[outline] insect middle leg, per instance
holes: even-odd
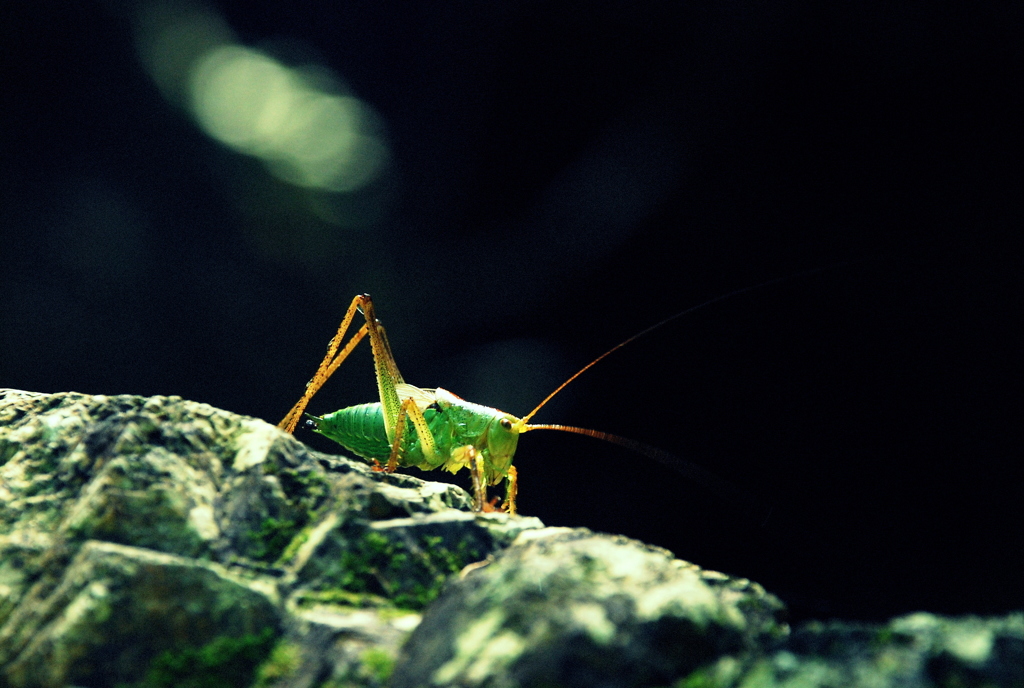
[[[436,443],[423,414],[413,398],[407,398],[402,402],[397,418],[394,436],[388,461],[383,471],[388,473],[393,472],[397,469],[403,441],[406,430],[406,418],[411,422],[420,441],[420,446],[425,458],[431,463],[435,463],[437,454]]]

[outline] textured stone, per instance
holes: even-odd
[[[326,679],[353,685],[383,685],[399,645],[420,619],[416,611],[433,600],[452,573],[506,545],[523,529],[541,527],[538,520],[468,513],[470,498],[461,488],[404,475],[375,473],[363,463],[317,453],[266,423],[177,398],[33,393],[2,390],[0,402],[0,686],[112,686],[174,683],[182,664],[208,662],[205,671],[216,672],[216,662],[250,661],[236,676],[258,669],[256,681],[265,686],[314,686]],[[279,637],[276,648],[263,641]]]
[[[671,681],[723,656],[750,652],[760,643],[785,636],[788,629],[777,617],[784,605],[755,583],[711,572],[674,558],[670,552],[619,536],[594,534],[584,529],[550,528],[522,533],[512,546],[494,557],[490,564],[473,570],[455,583],[426,613],[423,621],[404,647],[392,684],[396,688],[419,686],[645,686]]]
[[[921,613],[878,624],[815,621],[788,632],[782,603],[754,582],[700,568],[654,546],[582,529],[546,528],[535,518],[470,513],[470,498],[462,489],[405,475],[374,472],[364,463],[315,452],[267,423],[178,398],[27,393],[0,389],[0,688],[146,688],[188,686],[299,688],[450,686],[672,686],[676,688],[757,688],[1024,686],[1024,615],[952,619]]]

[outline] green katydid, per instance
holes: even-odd
[[[277,426],[287,432],[293,432],[311,398],[365,336],[369,335],[374,361],[380,401],[345,408],[321,417],[309,416],[315,430],[374,463],[376,469],[391,473],[399,467],[415,467],[425,470],[443,468],[454,473],[465,467],[471,471],[475,511],[482,511],[491,507],[486,498],[486,488],[505,479],[507,483],[504,511],[514,514],[517,488],[516,469],[511,465],[520,433],[533,429],[552,428],[603,435],[594,431],[559,426],[531,425],[527,422],[543,403],[527,416],[519,418],[495,409],[468,402],[441,388],[424,389],[405,383],[397,367],[383,326],[377,321],[370,295],[357,295],[351,303],[325,356],[301,398]],[[362,312],[366,321],[345,345],[340,346],[357,312]]]
[[[517,472],[512,463],[519,435],[530,430],[547,429],[586,435],[618,444],[666,463],[720,495],[735,497],[738,488],[698,466],[659,449],[612,434],[573,426],[529,423],[530,419],[552,398],[589,368],[620,348],[675,319],[703,307],[738,294],[818,271],[813,270],[735,290],[674,314],[636,334],[597,357],[559,386],[529,413],[520,418],[502,411],[469,402],[442,388],[424,389],[403,382],[383,327],[376,318],[372,301],[368,294],[354,296],[322,362],[299,400],[277,426],[292,434],[311,399],[366,335],[370,338],[380,401],[348,407],[319,417],[306,414],[313,429],[373,463],[376,471],[392,472],[401,467],[415,467],[425,470],[441,468],[455,473],[465,467],[471,472],[474,511],[493,510],[485,495],[488,486],[507,480],[506,498],[501,508],[511,514],[516,514]],[[363,313],[366,322],[341,346],[357,312]]]

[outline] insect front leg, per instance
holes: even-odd
[[[517,471],[514,466],[509,466],[508,470],[506,486],[506,499],[502,506],[502,510],[511,515],[516,515],[516,501],[518,490],[518,482]]]
[[[483,456],[472,446],[466,447],[468,463],[472,478],[473,500],[473,510],[477,512],[481,512],[485,510],[487,502],[486,493],[486,483],[484,473]]]
[[[506,486],[506,499],[499,509],[497,505],[499,498],[495,496],[490,502],[487,498],[487,485],[483,454],[472,445],[457,448],[454,453],[460,454],[461,462],[469,468],[471,475],[473,498],[473,510],[477,512],[492,512],[501,510],[512,515],[516,515],[517,476],[515,468],[510,466]]]

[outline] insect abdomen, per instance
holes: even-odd
[[[382,409],[380,402],[374,402],[344,408],[315,419],[316,431],[337,442],[354,453],[365,458],[386,461],[390,454],[390,446],[385,431]]]

